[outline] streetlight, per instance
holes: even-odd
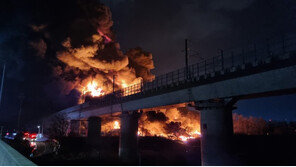
[[[21,114],[22,110],[23,101],[25,97],[23,93],[22,92],[19,96],[20,103],[20,107],[18,115],[18,130],[20,131],[21,118]]]
[[[38,130],[38,134],[40,134],[40,125],[37,126]]]
[[[6,64],[4,63],[2,75],[1,84],[0,97],[0,106],[2,102],[2,100],[3,88],[4,82],[5,72]]]
[[[0,138],[2,138],[3,132],[3,126],[1,126],[0,134]]]

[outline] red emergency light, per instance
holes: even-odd
[[[34,139],[38,136],[37,135],[36,133],[32,133],[31,135],[30,133],[30,138],[33,139]]]

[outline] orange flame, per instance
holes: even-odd
[[[142,115],[139,121],[139,127],[137,133],[138,136],[155,136],[167,138],[173,140],[179,140],[185,142],[191,139],[199,138],[201,136],[200,129],[199,114],[195,112],[190,111],[186,111],[185,114],[180,111],[176,108],[169,108],[162,111],[168,119],[165,121],[148,121],[146,113]],[[114,136],[115,135],[119,135],[120,123],[119,119],[116,120],[112,119],[104,124],[102,127],[102,133]],[[168,129],[167,125],[171,123],[171,122],[175,122],[179,123],[177,130],[173,131]]]
[[[120,126],[118,121],[115,121],[113,127],[113,129],[120,129]]]
[[[188,139],[188,137],[183,136],[179,136],[179,138],[183,141],[187,141]]]
[[[92,81],[88,83],[86,87],[85,89],[84,87],[83,93],[84,95],[90,93],[91,96],[96,97],[103,95],[104,95],[103,89],[99,87],[98,88],[98,83],[96,81]]]

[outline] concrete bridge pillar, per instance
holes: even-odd
[[[119,150],[119,156],[122,162],[131,165],[136,165],[138,162],[138,140],[137,136],[138,128],[138,120],[140,116],[140,112],[139,114],[138,111],[132,111],[128,112],[122,112],[121,117],[120,137]]]
[[[88,135],[87,133],[88,142],[91,144],[98,144],[100,136],[101,136],[101,118],[99,117],[89,117],[88,120]]]
[[[200,110],[201,115],[200,120],[201,118],[201,135],[202,133],[201,142],[201,151],[202,165],[230,165],[233,163],[230,154],[231,148],[231,144],[233,133],[232,108],[232,103],[230,106],[223,100],[216,101],[211,101],[201,102],[197,103],[197,109]]]

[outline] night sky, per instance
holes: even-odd
[[[111,8],[114,24],[113,29],[121,46],[124,51],[138,46],[152,53],[155,65],[154,74],[159,75],[184,66],[184,39],[188,38],[190,42],[190,49],[197,51],[200,55],[190,58],[190,64],[198,62],[202,58],[208,58],[218,54],[216,50],[243,46],[247,43],[276,36],[296,33],[296,1],[292,0],[222,0],[187,0],[183,1],[179,0],[101,0]],[[56,41],[60,41],[65,35],[58,31],[65,28],[72,21],[67,18],[75,18],[83,16],[83,11],[75,8],[74,1],[69,0],[49,1],[29,0],[25,1],[11,0],[1,0],[0,5],[0,58],[7,61],[7,74],[4,91],[0,122],[13,122],[17,114],[19,103],[18,97],[21,92],[25,92],[26,96],[24,103],[24,112],[27,120],[41,116],[45,116],[75,104],[75,92],[65,95],[60,95],[60,87],[52,84],[50,68],[48,62],[55,64],[54,53],[45,61],[34,57],[26,47],[26,42],[35,37],[28,29],[29,24],[49,24]],[[296,120],[296,95],[262,98],[239,101],[235,112],[248,116],[262,117],[267,120]]]
[[[184,66],[184,39],[187,38],[191,41],[191,48],[199,52],[201,57],[210,57],[217,54],[217,49],[221,48],[225,49],[232,48],[241,47],[248,43],[266,38],[270,38],[286,34],[294,34],[296,29],[296,2],[292,0],[279,1],[277,0],[214,0],[209,1],[197,0],[188,0],[184,1],[170,0],[153,1],[149,0],[134,1],[134,3],[123,0],[117,3],[106,0],[102,1],[111,6],[116,24],[119,39],[123,48],[127,48],[138,45],[148,50],[153,53],[156,66],[155,74],[161,74]],[[294,121],[296,120],[296,95],[283,96],[242,100],[237,103],[238,109],[233,112],[249,116],[261,117],[265,119]],[[199,57],[192,57],[190,63],[195,63],[199,61]],[[126,10],[127,6],[131,6],[130,10]]]

